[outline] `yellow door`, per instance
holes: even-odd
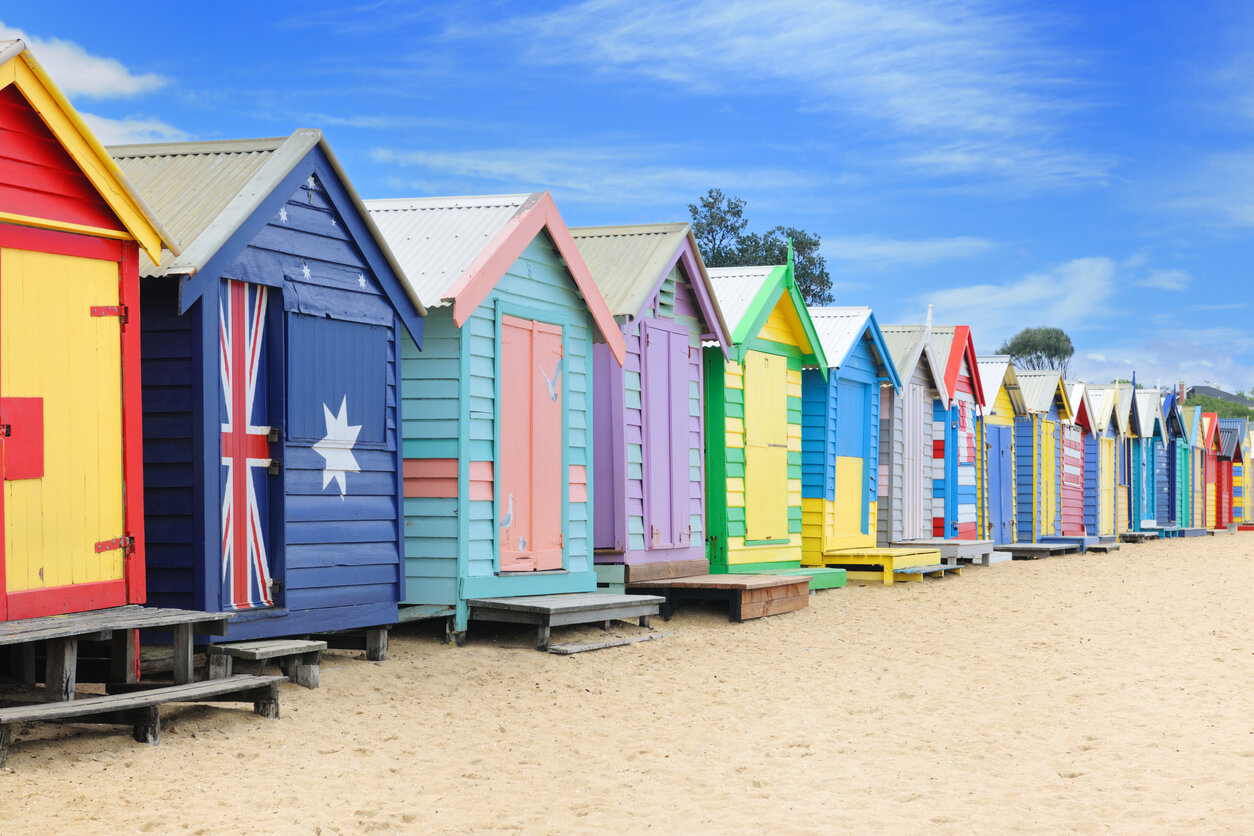
[[[788,536],[787,411],[787,362],[784,356],[755,352],[749,353],[746,359],[744,385],[745,417],[746,541],[786,540]]]
[[[1099,509],[1099,532],[1101,536],[1111,536],[1115,533],[1114,526],[1114,495],[1115,475],[1114,470],[1115,446],[1115,440],[1110,438],[1101,438],[1099,449],[1099,489],[1098,493]]]
[[[1055,534],[1056,500],[1056,457],[1055,436],[1056,422],[1042,421],[1042,459],[1041,463],[1042,477],[1042,518],[1039,528],[1039,533],[1047,536]]]
[[[40,404],[42,411],[42,466],[36,476],[6,467],[3,488],[5,579],[7,593],[123,579],[124,548],[97,549],[97,545],[124,536],[120,319],[115,315],[92,316],[92,307],[119,305],[119,279],[117,262],[8,249],[0,251],[0,396]]]

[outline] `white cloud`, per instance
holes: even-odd
[[[1150,386],[1172,386],[1180,381],[1192,384],[1216,385],[1228,391],[1249,390],[1254,384],[1254,366],[1241,360],[1254,352],[1254,339],[1240,329],[1215,328],[1188,330],[1157,330],[1152,339],[1134,341],[1076,354],[1071,363],[1073,376],[1091,382],[1104,382],[1118,378],[1129,379],[1134,372],[1138,382]]]
[[[682,206],[695,195],[701,194],[714,183],[731,193],[751,191],[770,192],[816,186],[826,178],[806,172],[780,168],[736,168],[722,169],[672,164],[678,149],[631,145],[532,149],[509,147],[469,151],[413,150],[378,148],[371,150],[372,161],[419,171],[416,179],[393,177],[393,187],[404,188],[410,183],[419,187],[464,190],[478,188],[513,191],[552,190],[559,200],[589,203],[644,202]]]
[[[40,64],[46,69],[60,89],[69,97],[81,96],[95,98],[127,98],[162,87],[169,83],[169,78],[151,73],[134,74],[117,60],[90,54],[81,46],[74,42],[55,38],[45,39],[33,36],[0,22],[0,39],[20,38],[25,41]]]
[[[1027,326],[1057,326],[1071,334],[1092,325],[1108,314],[1108,302],[1115,291],[1116,263],[1106,256],[1072,259],[1047,272],[1030,274],[1020,279],[1000,284],[991,283],[944,289],[916,297],[913,321],[922,321],[921,313],[928,303],[934,305],[934,322],[970,324],[979,353],[991,353],[1005,340]]]
[[[1072,74],[1084,59],[1073,52],[1050,48],[1044,17],[1036,13],[995,14],[962,0],[867,3],[860,0],[779,0],[766,6],[754,0],[702,0],[682,5],[660,0],[585,0],[550,11],[508,19],[491,27],[469,22],[446,32],[449,38],[497,37],[515,41],[533,63],[583,67],[592,72],[636,74],[706,95],[789,94],[807,111],[834,110],[911,139],[914,149],[904,155],[919,167],[957,176],[974,172],[1019,180],[1041,175],[1045,185],[1077,181],[1104,182],[1116,161],[1063,148],[1056,139],[1066,116],[1085,105]]]
[[[114,119],[80,111],[80,114],[101,142],[106,145],[118,145],[188,140],[190,135],[158,119],[133,117]]]
[[[824,241],[823,248],[824,254],[833,261],[848,262],[871,267],[912,266],[923,266],[945,261],[966,259],[987,253],[997,245],[986,238],[965,236],[908,240],[894,239],[863,235],[828,238]]]
[[[1178,269],[1157,269],[1150,272],[1148,276],[1133,283],[1139,286],[1148,287],[1171,291],[1184,291],[1192,281],[1192,276],[1184,270]]]

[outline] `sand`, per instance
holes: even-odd
[[[327,654],[318,691],[283,685],[281,719],[263,720],[242,709],[194,706],[166,709],[163,741],[157,748],[134,743],[125,731],[84,726],[23,726],[0,778],[0,832],[327,833],[380,832],[879,832],[1249,832],[1254,816],[1254,533],[1130,546],[1113,555],[1068,556],[968,570],[962,576],[891,587],[860,585],[815,594],[807,611],[733,625],[714,606],[686,608],[654,628],[669,635],[657,641],[566,657],[535,652],[530,630],[479,625],[464,648],[442,645],[434,625],[411,625],[394,632],[388,661],[372,664],[349,652]],[[601,633],[594,629],[555,632],[555,642]]]

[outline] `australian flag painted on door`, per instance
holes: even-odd
[[[273,606],[269,557],[270,425],[267,393],[269,353],[267,349],[266,325],[269,290],[265,286],[236,281],[221,282],[219,305],[219,369],[222,391],[221,483],[222,487],[221,598],[224,609],[244,610]]]

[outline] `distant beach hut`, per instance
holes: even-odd
[[[616,365],[625,358],[623,337],[549,193],[372,200],[366,204],[428,312],[423,350],[406,340],[401,345],[406,576],[405,617],[452,617],[450,627],[458,636],[466,630],[473,600],[484,618],[517,617],[527,602],[503,603],[499,600],[596,592],[592,531],[595,476],[593,448],[594,341],[604,340]]]
[[[1113,385],[1084,385],[1093,432],[1085,438],[1085,531],[1111,541],[1116,537],[1115,523],[1116,515],[1116,465],[1118,438],[1115,410],[1116,389]]]
[[[147,601],[149,551],[146,537],[140,376],[147,373],[139,327],[140,292],[138,270],[140,253],[158,260],[163,246],[179,249],[95,136],[20,40],[0,40],[0,396],[0,622],[91,611]],[[48,663],[50,691],[53,663],[50,649]],[[149,503],[163,493],[150,490]]]
[[[978,531],[978,509],[980,505],[979,450],[984,443],[979,434],[979,419],[985,404],[977,359],[969,326],[935,326],[932,331],[938,360],[944,368],[946,389],[950,396],[948,405],[936,400],[933,408],[934,440],[933,446],[934,474],[939,467],[942,475],[935,478],[934,492],[933,536],[950,540],[973,541],[980,539]]]
[[[1220,515],[1219,489],[1221,485],[1219,464],[1222,447],[1217,414],[1203,412],[1201,418],[1201,429],[1203,458],[1204,512],[1204,527],[1211,530],[1219,528],[1218,522]]]
[[[1021,543],[1039,542],[1039,538],[1060,535],[1061,513],[1059,498],[1059,487],[1061,483],[1063,423],[1074,419],[1066,388],[1057,370],[1032,371],[1019,370],[1017,374],[1028,415],[1015,419],[1017,471],[1016,497],[1017,541]]]
[[[621,368],[604,342],[593,346],[595,420],[593,434],[596,462],[593,537],[599,586],[618,590],[631,581],[707,573],[705,504],[703,339],[726,353],[731,342],[691,228],[685,223],[573,228],[570,232],[624,338],[627,359]]]
[[[213,612],[233,611],[230,640],[381,627],[396,623],[403,585],[399,397],[401,336],[421,344],[424,312],[321,132],[302,129],[285,138],[122,146],[111,149],[118,163],[186,244],[182,255],[142,263],[142,335],[147,352],[144,387],[145,476],[160,489],[147,505],[154,603]]]
[[[1015,420],[1029,415],[1011,358],[1006,355],[985,355],[978,358],[981,382],[984,389],[985,408],[980,421],[985,450],[985,465],[987,519],[982,535],[998,545],[1009,545],[1017,541],[1016,514],[1016,473]]]
[[[1189,528],[1191,520],[1191,503],[1189,478],[1190,470],[1190,454],[1189,435],[1177,393],[1168,391],[1163,398],[1164,429],[1166,438],[1167,487],[1165,506],[1160,505],[1158,516],[1161,525],[1178,528]]]
[[[803,472],[802,435],[802,366],[813,367],[824,380],[828,375],[828,362],[794,278],[792,259],[784,265],[716,268],[708,271],[716,298],[731,334],[730,358],[717,345],[705,349],[707,516],[707,553],[711,573],[799,572],[802,562]]]
[[[1160,474],[1160,462],[1165,466],[1164,437],[1160,392],[1156,389],[1143,388],[1135,391],[1134,398],[1135,425],[1138,429],[1137,435],[1131,439],[1131,517],[1133,530],[1139,531],[1157,528],[1157,496],[1159,481],[1165,481],[1165,472]]]
[[[1244,450],[1244,438],[1247,432],[1247,419],[1229,418],[1218,418],[1221,449],[1219,458],[1217,528],[1225,528],[1240,524],[1244,518],[1242,506],[1244,482],[1243,478]]]
[[[945,386],[945,373],[934,349],[930,327],[926,325],[890,325],[881,327],[882,336],[902,383],[901,393],[890,385],[881,385],[877,509],[877,542],[881,547],[904,541],[925,539],[933,536],[934,432],[933,412],[938,401],[948,408],[948,391]]]
[[[1131,505],[1132,467],[1131,445],[1138,432],[1136,422],[1134,387],[1128,383],[1115,383],[1115,423],[1118,434],[1118,442],[1116,450],[1116,534],[1120,535],[1133,529]]]
[[[1065,382],[1074,414],[1073,420],[1063,425],[1063,458],[1061,474],[1060,500],[1061,534],[1066,537],[1098,536],[1096,527],[1089,529],[1086,518],[1087,502],[1089,496],[1088,475],[1086,465],[1088,442],[1096,439],[1094,409],[1084,382]],[[1092,495],[1096,500],[1096,490]]]

